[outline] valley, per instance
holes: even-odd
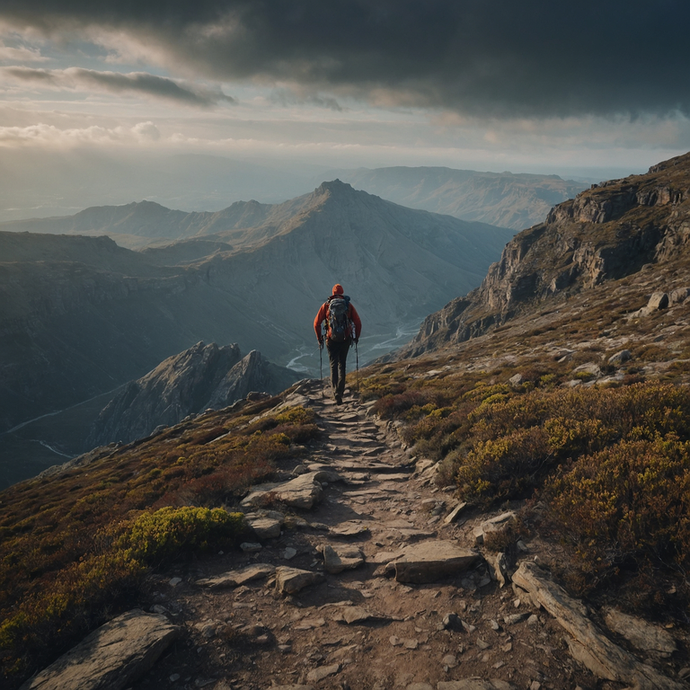
[[[315,376],[321,367],[311,323],[334,282],[343,281],[366,325],[358,353],[362,364],[408,340],[427,313],[477,285],[513,231],[400,207],[336,181],[322,184],[314,193],[275,206],[240,202],[219,213],[187,214],[146,203],[117,208],[92,208],[72,218],[18,224],[22,232],[0,232],[1,354],[7,365],[0,372],[0,443],[5,461],[16,468],[4,473],[8,480],[32,476],[36,469],[90,449],[88,438],[99,411],[81,403],[143,376],[165,359],[187,350],[195,343],[237,344],[244,354],[254,350],[281,367],[291,363],[300,376]],[[166,245],[135,251],[120,247],[110,237],[75,234],[84,231],[159,240],[167,234]],[[54,415],[55,435],[39,420],[18,433],[11,428],[48,413]],[[26,233],[26,228],[67,234]]]

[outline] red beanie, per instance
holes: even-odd
[[[332,293],[334,295],[341,295],[345,292],[342,286],[343,285],[337,284],[333,286]]]

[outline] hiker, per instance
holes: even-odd
[[[331,373],[331,380],[336,403],[341,404],[345,386],[346,370],[346,362],[348,351],[353,342],[357,343],[361,333],[361,321],[349,297],[344,295],[344,290],[341,284],[335,284],[332,290],[332,294],[319,310],[314,321],[314,328],[319,344],[319,348],[323,348],[324,338],[321,325],[326,322],[326,345],[329,357]]]

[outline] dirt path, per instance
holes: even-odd
[[[385,562],[409,545],[440,540],[464,547],[474,547],[472,528],[484,515],[446,525],[444,517],[458,501],[417,473],[415,463],[390,431],[381,426],[350,396],[341,407],[322,397],[318,382],[304,384],[292,402],[312,407],[325,439],[314,448],[307,463],[322,463],[339,474],[342,481],[327,482],[321,502],[310,511],[290,511],[280,537],[264,541],[260,552],[220,555],[158,578],[153,600],[187,631],[177,644],[135,688],[209,688],[219,690],[264,690],[274,685],[322,688],[436,690],[439,682],[476,677],[501,680],[485,688],[621,688],[619,684],[601,684],[571,661],[559,625],[542,613],[536,613],[507,586],[502,589],[491,579],[483,559],[465,573],[445,576],[425,584],[405,584],[383,573]],[[199,578],[209,578],[253,564],[291,567],[324,574],[322,580],[290,596],[277,593],[273,579],[260,579],[232,588],[214,590],[197,585]],[[337,574],[326,572],[321,549],[326,545],[362,550],[365,563]]]

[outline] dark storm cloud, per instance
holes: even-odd
[[[33,82],[68,88],[94,88],[116,93],[140,93],[151,97],[171,100],[188,105],[206,107],[214,105],[220,101],[234,102],[233,99],[219,92],[185,88],[173,80],[142,72],[128,73],[104,72],[79,68],[71,68],[64,70],[35,69],[23,67],[0,68],[1,72],[20,81]]]
[[[180,0],[101,0],[3,0],[0,18],[44,29],[95,26],[128,30],[208,77],[223,79],[258,77],[290,81],[307,87],[360,95],[393,104],[446,107],[462,113],[508,117],[594,114],[690,112],[690,52],[687,48],[687,28],[690,24],[690,4],[685,0],[560,0],[310,0],[199,0],[193,3]]]

